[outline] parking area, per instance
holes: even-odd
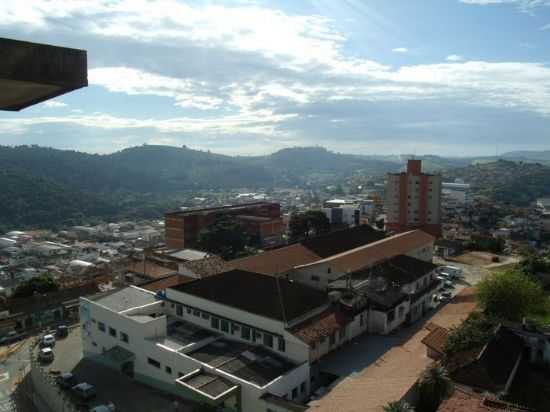
[[[452,266],[460,268],[462,271],[462,275],[452,280],[452,286],[441,290],[441,292],[446,291],[450,292],[451,298],[457,295],[466,288],[474,286],[478,283],[491,272],[486,268],[482,266],[463,263],[445,260],[440,258],[434,257],[434,263],[443,266]]]
[[[189,412],[193,410],[190,404],[185,402],[170,395],[141,384],[132,379],[95,362],[82,358],[82,353],[80,335],[80,329],[77,328],[70,332],[68,337],[57,341],[53,349],[55,356],[54,361],[45,367],[50,373],[55,374],[66,372],[71,372],[75,375],[78,382],[86,382],[94,386],[97,392],[97,396],[89,402],[83,410],[88,410],[98,405],[104,405],[112,402],[115,406],[117,412]]]

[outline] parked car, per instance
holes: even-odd
[[[109,404],[105,404],[99,405],[91,409],[90,408],[90,412],[116,412],[116,408],[114,404],[111,402],[107,403]]]
[[[440,295],[440,300],[443,299],[447,300],[451,298],[452,297],[452,293],[448,291],[444,292],[443,291]]]
[[[48,347],[54,347],[55,345],[55,338],[53,334],[48,334],[43,336],[40,343],[41,347],[45,348]]]
[[[57,385],[64,389],[70,389],[77,385],[78,383],[76,378],[75,375],[69,372],[65,372],[67,373],[62,373],[56,377],[55,381],[56,381]]]
[[[444,282],[444,287],[447,288],[454,288],[454,285],[452,281],[447,280],[447,281]]]
[[[21,339],[25,336],[25,335],[26,334],[15,331],[10,331],[10,332],[1,338],[0,339],[0,345],[4,345],[9,344],[16,342]]]
[[[54,353],[51,347],[44,347],[46,348],[41,348],[38,353],[38,360],[43,363],[48,363],[53,362],[54,358]]]
[[[70,390],[74,393],[74,395],[81,399],[86,400],[87,400],[91,399],[97,395],[96,390],[94,386],[88,383],[85,382],[77,384]]]
[[[442,266],[438,268],[439,272],[445,272],[453,276],[458,277],[462,275],[462,270],[460,267],[454,266]]]
[[[59,325],[56,330],[56,337],[60,338],[64,338],[68,336],[68,327],[65,325]]]

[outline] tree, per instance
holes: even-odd
[[[330,231],[330,223],[325,214],[321,211],[316,211],[312,210],[301,213],[292,214],[289,224],[290,238],[292,240],[298,240],[321,234]]]
[[[467,319],[459,325],[450,329],[447,340],[445,344],[444,351],[447,357],[449,357],[457,353],[483,347],[488,341],[493,332],[494,328],[498,322],[479,312],[474,312],[469,315]]]
[[[523,257],[521,261],[516,265],[516,269],[526,275],[531,277],[535,277],[537,273],[550,271],[550,264],[547,259],[543,256],[539,256],[535,251],[527,250],[522,253]]]
[[[25,281],[20,284],[15,290],[12,296],[14,298],[19,298],[30,297],[36,293],[43,294],[56,291],[59,289],[59,285],[51,278],[47,276],[38,276]]]
[[[545,310],[547,304],[547,300],[543,288],[539,282],[524,274],[518,271],[509,271],[507,272],[498,272],[491,275],[482,280],[477,286],[477,293],[478,299],[485,311],[490,315],[507,320],[518,321],[524,317]]]
[[[418,407],[419,412],[436,412],[440,404],[450,393],[452,389],[452,384],[445,368],[438,364],[435,364],[425,369],[420,378],[419,383],[419,389],[420,397]]]
[[[414,412],[414,408],[406,402],[391,402],[389,403],[383,407],[384,412]]]
[[[207,251],[218,255],[227,260],[242,256],[246,248],[250,241],[249,237],[244,227],[233,219],[231,216],[220,216],[215,221],[200,232],[198,238],[198,243],[199,247]]]

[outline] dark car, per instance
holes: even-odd
[[[56,337],[60,338],[64,338],[68,336],[68,327],[65,325],[61,325],[57,327],[56,332]]]
[[[96,390],[94,386],[88,383],[84,382],[76,385],[71,389],[74,395],[83,400],[88,400],[94,398],[96,395]]]
[[[57,376],[55,380],[57,384],[58,385],[62,388],[64,389],[68,389],[72,388],[78,384],[76,377],[71,373],[67,372],[61,374]]]
[[[10,331],[9,333],[1,338],[0,339],[0,345],[5,345],[17,342],[18,341],[25,337],[25,333],[20,333],[16,331]]]

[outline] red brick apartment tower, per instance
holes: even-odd
[[[279,204],[270,202],[257,202],[220,207],[216,207],[169,213],[165,214],[165,237],[166,247],[174,249],[191,248],[196,245],[200,231],[215,221],[220,215],[231,216],[242,224],[250,235],[255,236],[261,244],[277,243],[285,229],[281,215]]]
[[[408,160],[407,171],[399,173],[391,173],[387,175],[385,194],[385,206],[387,217],[387,230],[399,232],[415,229],[421,229],[435,236],[441,236],[441,194],[442,180],[441,176],[422,173],[421,160]]]

